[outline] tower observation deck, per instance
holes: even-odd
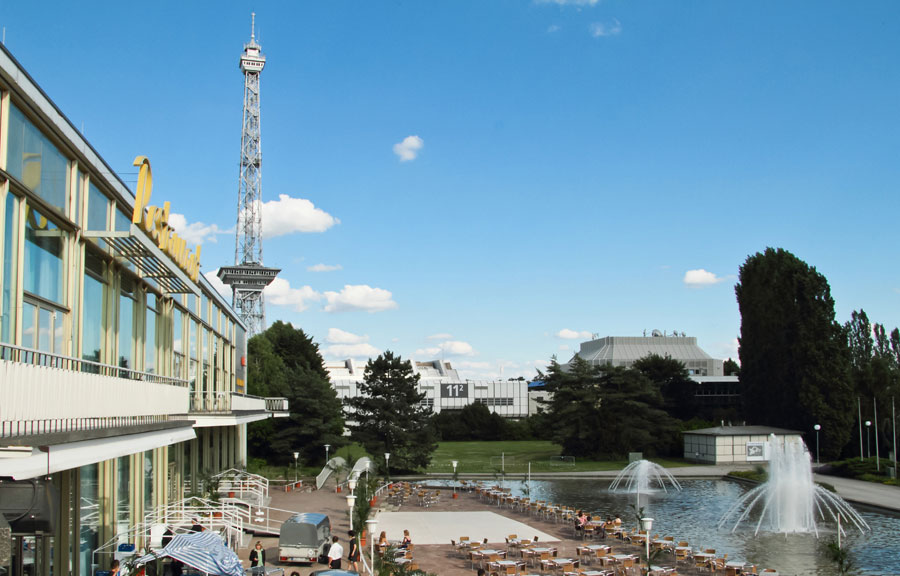
[[[235,266],[220,267],[218,277],[233,290],[233,306],[246,326],[249,338],[265,329],[265,308],[263,291],[276,277],[280,270],[263,266],[261,207],[261,148],[260,125],[260,74],[264,68],[266,59],[255,39],[255,14],[252,14],[250,43],[245,44],[240,60],[240,68],[244,76],[244,87],[240,169],[236,232]]]

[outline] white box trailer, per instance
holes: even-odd
[[[327,515],[318,513],[301,513],[291,517],[282,524],[279,539],[279,562],[292,562],[315,563],[321,554],[325,554],[331,542],[331,533],[330,520]]]

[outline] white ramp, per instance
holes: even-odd
[[[487,538],[489,543],[504,543],[509,534],[515,534],[520,538],[533,539],[536,535],[542,543],[558,541],[556,537],[542,532],[522,522],[488,511],[463,511],[459,512],[383,512],[377,515],[377,532],[385,531],[390,541],[402,541],[404,528],[409,530],[412,542],[416,545],[447,544],[452,540],[458,540],[462,536],[467,536],[474,541],[480,541]]]

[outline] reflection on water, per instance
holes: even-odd
[[[679,540],[687,540],[695,548],[715,548],[718,554],[727,553],[729,558],[776,569],[783,575],[811,575],[830,576],[838,572],[825,553],[825,544],[835,538],[835,526],[824,525],[817,539],[813,534],[762,534],[754,537],[752,529],[741,529],[733,533],[728,529],[717,529],[717,523],[730,506],[749,489],[746,485],[724,480],[688,480],[682,482],[683,492],[662,492],[640,496],[640,506],[644,506],[646,515],[654,518],[653,533],[675,536]],[[635,514],[630,506],[635,503],[635,495],[611,493],[607,491],[609,480],[584,479],[535,480],[531,482],[531,498],[588,510],[604,517],[619,514],[628,529],[636,528]],[[851,551],[855,567],[867,574],[900,574],[900,517],[856,507],[872,530],[864,535],[850,532],[844,539]],[[507,480],[505,486],[521,496],[525,491],[524,482]]]

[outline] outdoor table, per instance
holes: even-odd
[[[478,551],[482,556],[490,556],[495,554],[499,555],[504,558],[506,557],[506,551],[502,550],[488,549],[482,549]]]
[[[651,564],[650,570],[650,574],[655,574],[659,576],[663,576],[664,575],[669,574],[675,570],[674,568],[656,566]]]
[[[501,560],[495,563],[500,567],[517,566],[524,566],[524,562],[511,560]]]

